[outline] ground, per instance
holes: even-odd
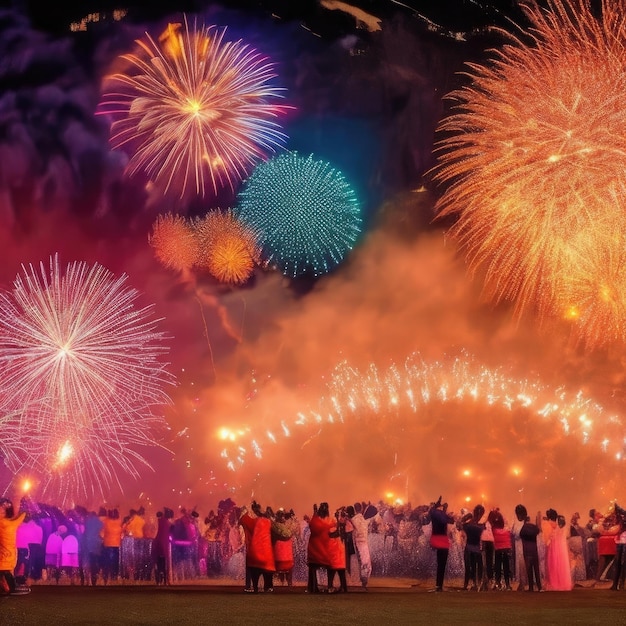
[[[497,592],[475,593],[461,591],[460,581],[451,581],[444,593],[429,593],[433,582],[407,579],[372,579],[370,589],[351,588],[349,594],[309,596],[301,585],[291,588],[277,587],[273,594],[243,594],[241,584],[231,581],[206,581],[191,585],[155,586],[151,584],[89,587],[43,584],[34,586],[28,596],[0,597],[0,624],[59,626],[113,624],[158,624],[195,625],[205,624],[306,625],[356,624],[360,626],[387,624],[395,626],[432,623],[444,626],[448,624],[521,624],[612,625],[626,624],[626,591],[611,592],[605,583],[600,587],[577,587],[571,592],[534,593],[522,592]]]

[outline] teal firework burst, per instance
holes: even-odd
[[[305,159],[296,152],[287,152],[257,166],[239,194],[235,215],[255,232],[261,244],[263,259],[270,265],[277,267],[283,274],[294,277],[305,275],[320,276],[330,271],[340,263],[354,246],[361,232],[362,225],[361,210],[356,194],[341,172],[322,160],[315,160],[312,155]]]

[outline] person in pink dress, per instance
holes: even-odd
[[[544,541],[546,545],[546,574],[549,591],[571,591],[573,587],[571,572],[568,546],[567,545],[567,525],[564,517],[558,515],[554,509],[548,509],[546,512],[546,523],[544,527]]]

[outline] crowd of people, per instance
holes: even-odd
[[[607,581],[615,591],[623,587],[625,574],[626,512],[615,503],[604,512],[592,509],[585,524],[577,512],[568,520],[551,507],[532,518],[522,503],[508,516],[496,507],[486,510],[482,503],[454,514],[440,498],[431,504],[416,506],[358,501],[332,510],[327,502],[316,504],[301,518],[291,509],[263,507],[256,501],[242,508],[229,498],[222,501],[202,519],[198,511],[181,507],[176,512],[167,506],[151,515],[141,506],[122,517],[117,507],[90,511],[80,506],[64,512],[57,507],[23,499],[17,512],[9,498],[0,498],[0,591],[16,595],[29,594],[32,584],[104,585],[117,582],[166,585],[209,577],[243,581],[247,593],[273,592],[275,584],[291,587],[300,582],[307,593],[346,593],[351,587],[367,590],[371,575],[435,579],[434,591],[443,591],[445,582],[460,580],[465,591],[511,590],[568,591],[581,581]]]

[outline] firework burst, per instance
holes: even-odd
[[[500,368],[486,367],[467,354],[439,361],[427,361],[416,352],[402,362],[382,367],[372,364],[360,368],[344,361],[336,366],[318,399],[301,405],[301,409],[285,415],[276,414],[275,407],[287,403],[274,397],[267,399],[267,419],[261,420],[264,405],[256,405],[255,423],[232,425],[215,433],[223,446],[221,455],[228,469],[239,475],[248,464],[256,477],[278,454],[285,465],[295,450],[295,462],[315,464],[319,458],[324,459],[319,476],[336,476],[330,468],[333,449],[344,449],[338,465],[367,470],[373,465],[372,480],[379,480],[386,469],[390,475],[397,464],[413,465],[417,482],[433,490],[466,496],[463,472],[468,468],[481,473],[476,478],[472,495],[483,500],[497,497],[500,503],[518,496],[518,491],[525,486],[526,495],[543,493],[559,498],[570,483],[578,496],[587,489],[609,492],[617,486],[605,470],[610,463],[621,467],[626,451],[623,420],[580,391],[550,386],[536,379],[519,379]],[[442,458],[446,464],[447,472],[441,473]]]
[[[327,273],[340,263],[355,244],[361,231],[361,210],[355,193],[341,172],[331,167],[329,163],[314,159],[312,155],[305,159],[293,151],[279,156],[257,166],[239,194],[235,214],[241,221],[250,226],[257,236],[262,250],[262,258],[270,264],[278,267],[283,274],[295,277],[307,273],[317,276]]]
[[[122,56],[133,68],[133,73],[117,73],[108,77],[100,112],[114,116],[111,141],[113,147],[129,149],[131,156],[127,170],[130,176],[143,171],[165,194],[171,189],[182,197],[190,192],[203,196],[227,186],[233,189],[258,161],[284,145],[286,138],[276,120],[290,108],[276,103],[281,97],[282,89],[271,85],[276,73],[273,64],[242,41],[230,42],[225,39],[225,31],[212,27],[189,26],[186,19],[184,25],[170,24],[157,43],[149,36],[138,42],[138,53]]]
[[[532,2],[524,7],[531,26],[530,45],[503,32],[510,40],[488,65],[469,64],[469,84],[450,95],[458,109],[439,125],[445,137],[438,145],[439,159],[434,178],[447,185],[437,206],[439,216],[456,215],[458,219],[452,230],[467,252],[472,268],[484,268],[486,293],[496,300],[514,300],[517,315],[537,310],[541,319],[564,316],[574,320],[574,334],[592,347],[626,339],[626,292],[608,287],[613,295],[607,299],[604,260],[611,259],[612,274],[623,255],[626,169],[626,112],[621,104],[626,94],[626,79],[623,69],[626,59],[626,3],[603,0],[601,18],[595,16],[586,0],[549,0],[547,11]],[[600,332],[595,317],[601,309],[603,321],[611,320]],[[591,262],[577,264],[583,257]]]
[[[157,445],[154,436],[167,425],[154,411],[170,401],[163,387],[174,381],[160,360],[167,351],[152,315],[152,307],[136,308],[138,292],[125,286],[126,276],[116,278],[102,266],[73,263],[62,269],[55,257],[50,259],[49,273],[41,263],[39,272],[31,266],[15,279],[13,292],[0,294],[0,381],[2,412],[10,416],[10,426],[15,430],[18,460],[9,464],[14,471],[32,470],[45,477],[44,486],[56,489],[68,496],[102,494],[113,484],[120,485],[118,470],[137,476],[137,465],[148,464],[139,452],[141,448]]]
[[[234,284],[241,284],[247,281],[251,276],[255,266],[260,261],[259,248],[252,230],[235,217],[232,211],[213,211],[195,222],[195,228],[199,241],[200,251],[198,265],[207,269],[219,282]]]
[[[164,267],[178,271],[190,270],[198,262],[199,252],[199,241],[193,228],[184,217],[169,213],[164,215],[159,215],[154,223],[148,239],[156,257]]]

